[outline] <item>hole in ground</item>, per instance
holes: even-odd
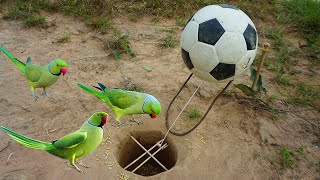
[[[145,152],[138,144],[131,139],[131,135],[142,145],[148,150],[156,144],[159,140],[163,139],[164,135],[161,131],[134,131],[122,140],[118,148],[118,152],[117,159],[120,166],[124,168],[136,159]],[[163,150],[159,151],[154,157],[165,166],[168,170],[175,166],[177,159],[177,150],[175,146],[171,140],[167,137],[164,143],[168,143],[169,146]],[[143,176],[152,176],[161,173],[165,171],[152,157],[142,166],[137,170],[133,173]],[[125,170],[131,171],[131,172],[150,156],[147,154],[143,156],[143,157]],[[160,148],[156,146],[150,153],[152,154]]]

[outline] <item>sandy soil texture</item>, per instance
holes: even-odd
[[[33,101],[26,81],[12,62],[4,55],[0,53],[0,124],[32,138],[49,142],[77,129],[82,125],[93,112],[106,111],[112,116],[110,122],[104,129],[105,140],[97,150],[80,160],[91,168],[82,168],[86,174],[79,173],[65,164],[66,160],[56,158],[46,152],[27,148],[13,141],[4,133],[0,131],[0,179],[53,179],[142,179],[142,176],[126,171],[117,162],[123,156],[120,152],[131,134],[141,134],[141,141],[152,139],[152,134],[166,134],[165,111],[170,101],[190,73],[181,59],[179,47],[171,49],[160,49],[158,43],[167,34],[159,30],[173,27],[176,23],[171,20],[164,20],[154,25],[147,16],[136,24],[121,18],[113,20],[114,26],[127,34],[137,57],[132,59],[126,56],[117,61],[110,55],[111,51],[104,49],[104,44],[113,38],[111,34],[101,34],[85,26],[83,22],[58,14],[49,14],[48,21],[56,19],[56,26],[43,30],[25,28],[21,22],[3,20],[0,16],[0,43],[17,58],[24,62],[29,55],[34,63],[43,65],[56,58],[66,59],[69,64],[67,75],[60,78],[58,82],[49,88],[49,93],[56,99],[52,100],[40,95],[43,90],[36,91],[40,98],[37,102]],[[169,135],[169,143],[176,155],[176,165],[166,172],[148,178],[153,179],[314,179],[319,178],[319,161],[320,113],[310,108],[301,108],[295,113],[291,112],[285,113],[279,120],[273,120],[269,112],[259,109],[259,104],[254,104],[232,86],[230,90],[231,94],[222,96],[204,121],[194,132],[182,137]],[[162,113],[155,120],[146,115],[137,116],[137,120],[145,124],[117,128],[112,126],[115,116],[105,104],[77,87],[77,82],[92,86],[99,82],[109,87],[124,87],[125,81],[137,84],[142,87],[142,91],[154,95],[162,103]],[[189,107],[196,106],[204,113],[213,97],[223,88],[224,84],[211,84],[193,78],[176,102],[170,114],[171,123],[198,85],[203,84]],[[279,151],[281,146],[305,147],[301,155],[294,151],[295,162],[292,168],[282,169]],[[180,130],[195,122],[186,118],[185,112],[177,123],[175,130]],[[56,39],[66,32],[70,33],[70,42],[57,44]],[[245,72],[235,83],[248,83],[249,72]],[[144,70],[143,65],[154,69],[149,72]],[[178,41],[181,29],[179,29],[175,36]],[[129,116],[121,120],[128,123]],[[281,105],[288,109],[287,105]]]

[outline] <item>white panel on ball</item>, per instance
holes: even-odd
[[[211,74],[200,70],[195,68],[194,68],[191,70],[192,74],[193,72],[195,76],[203,80],[210,82],[216,83],[218,82],[215,78],[211,76]]]
[[[231,9],[226,8],[224,11],[217,16],[217,19],[225,30],[225,31],[230,32],[239,33],[243,33],[245,30],[248,24],[248,19],[246,15],[240,12],[242,12],[241,10],[237,10]]]
[[[236,64],[244,56],[247,51],[246,43],[243,35],[238,33],[225,32],[216,44],[215,46],[219,60],[220,62],[228,64]]]
[[[253,62],[256,55],[256,50],[249,50],[251,51],[247,51],[247,52],[244,56],[236,65],[235,77],[236,76],[240,75],[247,69],[248,69]]]
[[[204,22],[216,18],[214,17],[218,17],[218,15],[224,12],[224,9],[222,7],[215,5],[210,5],[201,9],[195,14],[194,15],[192,19],[199,24],[203,23]]]
[[[212,71],[212,69],[218,65],[219,61],[215,51],[214,46],[206,44],[201,42],[197,42],[193,48],[189,51],[189,53],[192,63],[193,64],[195,68],[200,69],[203,71],[208,72]]]
[[[180,41],[181,46],[184,50],[189,51],[190,51],[193,46],[198,42],[198,31],[199,25],[196,23],[192,21],[190,21],[186,26],[182,33]]]
[[[243,15],[241,16],[244,16],[249,24],[250,24],[256,29],[254,24],[248,15],[246,14],[242,11],[239,13]]]

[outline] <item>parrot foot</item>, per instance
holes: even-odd
[[[81,169],[76,166],[76,164],[71,165],[73,164],[69,164],[68,160],[67,162],[65,162],[66,165],[72,168],[74,168],[79,172],[85,173],[81,170]]]
[[[34,91],[32,91],[31,94],[32,98],[33,97],[36,102],[39,97],[37,96],[36,95]]]
[[[130,126],[129,125],[131,126],[131,124],[124,124],[119,121],[117,121],[114,123],[115,124],[111,126],[118,128],[126,126]]]
[[[77,164],[75,164],[73,165],[75,169],[79,172],[84,173],[84,171],[83,171],[79,168],[75,165]]]
[[[138,124],[136,125],[143,125],[145,123],[137,121],[133,119],[130,119],[129,122],[134,122]]]
[[[116,126],[124,126],[124,124],[119,121],[117,121],[115,122]]]
[[[45,92],[41,94],[49,98],[50,99],[54,100],[54,98],[47,93],[49,92]]]
[[[79,165],[86,168],[90,168],[90,166],[88,166],[82,163],[83,162],[78,162]]]

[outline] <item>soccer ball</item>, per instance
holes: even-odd
[[[190,18],[182,33],[180,41],[182,57],[187,67],[199,78],[211,82],[223,82],[231,80],[240,75],[251,65],[256,55],[258,43],[258,38],[256,29],[252,21],[243,11],[232,5],[221,4],[219,5],[210,5],[201,9]]]

